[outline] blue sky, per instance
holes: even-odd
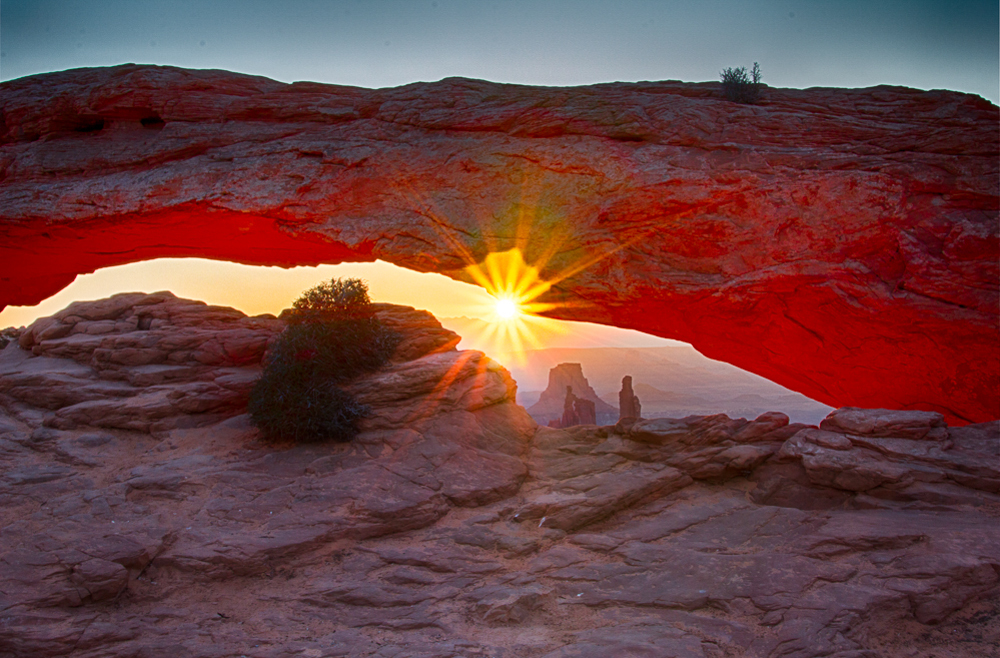
[[[0,0],[0,80],[48,71],[131,62],[223,69],[262,75],[283,81],[306,80],[372,87],[391,86],[458,75],[502,82],[549,85],[572,85],[621,80],[716,80],[722,68],[760,62],[766,83],[780,87],[902,85],[925,89],[944,88],[976,93],[996,103],[1000,98],[1000,14],[997,1],[807,0],[735,1],[617,0],[613,2],[547,0],[238,0]]]

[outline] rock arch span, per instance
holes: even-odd
[[[941,410],[954,423],[1000,417],[1000,368],[998,206],[1000,133],[998,108],[974,95],[900,88],[768,90],[764,102],[752,107],[722,101],[718,84],[664,82],[545,89],[458,79],[379,90],[269,80],[226,72],[126,65],[33,76],[0,84],[0,305],[36,303],[85,271],[160,256],[196,255],[248,263],[286,265],[382,259],[407,267],[466,279],[466,264],[517,246],[555,284],[546,296],[554,317],[602,322],[687,341],[712,358],[728,361],[831,405]]]

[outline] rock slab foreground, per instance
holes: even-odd
[[[455,350],[459,338],[423,311],[377,304],[377,315],[405,337],[387,368],[352,382],[351,392],[374,410],[352,444],[268,445],[260,443],[241,408],[264,351],[284,323],[158,293],[76,304],[30,327],[0,352],[0,656],[280,657],[565,658],[620,656],[861,658],[994,655],[1000,633],[1000,422],[949,428],[940,414],[845,408],[834,412],[818,427],[792,424],[778,411],[748,421],[719,415],[637,421],[628,428],[581,426],[563,430],[537,426],[515,402],[515,385],[504,369],[480,353]]]

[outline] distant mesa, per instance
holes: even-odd
[[[582,365],[578,363],[562,363],[550,370],[548,386],[535,404],[528,408],[528,413],[540,424],[547,425],[551,422],[558,420],[561,427],[568,426],[563,424],[566,420],[571,420],[573,416],[564,416],[570,404],[575,409],[575,399],[588,401],[594,405],[594,419],[592,424],[612,424],[618,419],[618,410],[600,399],[583,374]],[[587,424],[577,422],[572,424]],[[589,419],[589,405],[587,415]]]
[[[710,415],[723,412],[732,417],[754,418],[771,410],[779,409],[788,414],[792,422],[817,425],[834,409],[725,363],[709,360],[687,344],[661,347],[629,348],[551,348],[526,352],[523,361],[506,364],[518,385],[518,400],[528,409],[536,402],[547,385],[549,370],[561,363],[580,363],[590,384],[603,401],[618,407],[623,375],[627,373],[633,380],[633,392],[641,401],[641,417],[649,419],[663,417],[681,418],[691,415]]]
[[[548,427],[560,429],[583,425],[597,425],[596,403],[589,399],[579,397],[574,394],[572,386],[567,386],[562,417],[547,422]],[[616,431],[625,432],[641,419],[641,404],[632,387],[632,377],[627,375],[622,380],[622,388],[619,394],[619,400],[618,421],[615,426]],[[551,372],[568,365],[564,372],[575,378],[579,372],[579,377],[586,383],[586,378],[582,377],[582,367],[578,364],[562,364]],[[552,377],[550,373],[550,382]]]

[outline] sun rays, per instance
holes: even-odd
[[[582,274],[604,260],[643,239],[645,231],[629,231],[626,235],[593,233],[593,217],[578,217],[581,196],[596,194],[603,182],[598,176],[591,180],[574,179],[571,185],[544,166],[518,158],[500,159],[507,174],[502,180],[509,183],[486,190],[471,190],[469,195],[448,187],[446,192],[426,188],[418,171],[409,176],[404,170],[395,180],[392,192],[407,211],[420,218],[412,230],[412,238],[437,243],[446,249],[418,267],[437,270],[451,277],[480,285],[492,298],[492,304],[469,309],[466,315],[484,320],[475,343],[493,346],[490,355],[502,361],[511,360],[523,364],[526,350],[544,348],[546,339],[569,331],[557,322],[544,316],[573,308],[570,317],[582,317],[589,303],[581,296],[570,296],[558,287],[561,282]],[[465,180],[464,159],[447,160],[456,171],[443,171],[440,176],[453,180]]]
[[[539,268],[526,263],[520,249],[515,248],[502,252],[489,253],[483,262],[465,267],[466,274],[489,293],[495,301],[493,309],[474,309],[480,316],[491,318],[485,329],[484,341],[496,345],[500,354],[523,363],[525,350],[544,347],[544,335],[563,331],[558,323],[538,314],[556,307],[555,304],[537,301],[539,297],[551,289],[551,284],[540,277]]]

